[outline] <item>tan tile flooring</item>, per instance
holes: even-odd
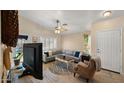
[[[78,76],[74,77],[73,74],[74,73],[70,73],[65,75],[57,75],[53,73],[48,69],[49,67],[50,65],[51,67],[52,62],[48,63],[43,65],[44,69],[43,74],[44,72],[43,77],[44,77],[43,80],[39,80],[34,78],[35,77],[30,76],[26,76],[22,78],[18,79],[16,78],[14,82],[17,83],[85,83],[86,81],[86,80]],[[99,71],[101,72],[96,72],[94,77],[92,81],[89,82],[93,83],[91,82],[96,83],[123,83],[124,81],[124,75],[123,75],[116,73],[104,70]]]

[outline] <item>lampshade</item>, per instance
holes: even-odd
[[[55,31],[56,35],[58,31],[56,29]]]
[[[58,30],[58,35],[60,32],[60,30]]]

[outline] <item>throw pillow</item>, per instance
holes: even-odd
[[[49,51],[49,56],[52,56],[52,51]]]
[[[44,55],[45,53],[47,57],[49,57],[49,53],[48,52],[44,52]]]
[[[79,51],[76,51],[74,55],[75,57],[79,57],[80,53]]]

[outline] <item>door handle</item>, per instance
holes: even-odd
[[[97,53],[100,53],[100,49],[97,49]]]

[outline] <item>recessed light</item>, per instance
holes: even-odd
[[[103,16],[106,17],[108,17],[112,15],[112,12],[110,11],[105,11],[104,13],[103,11]]]

